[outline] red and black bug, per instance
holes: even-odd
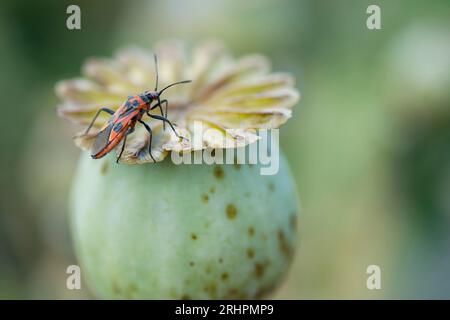
[[[175,85],[192,82],[188,80],[173,83],[158,91],[158,76],[157,59],[155,54],[156,83],[154,91],[146,91],[140,94],[128,96],[127,99],[115,112],[108,108],[101,108],[96,114],[85,132],[87,134],[101,112],[106,112],[113,116],[108,121],[101,129],[94,142],[91,152],[92,158],[97,159],[101,158],[117,147],[119,143],[123,140],[122,148],[116,160],[117,163],[120,159],[124,150],[127,136],[134,131],[136,122],[141,123],[149,133],[149,153],[153,161],[156,162],[151,152],[152,140],[152,131],[149,125],[141,120],[145,113],[151,118],[163,121],[163,127],[165,131],[165,124],[167,122],[177,137],[182,138],[176,131],[172,123],[167,118],[167,111],[168,103],[167,99],[160,100],[161,94],[167,89]],[[149,113],[155,108],[159,108],[161,112],[161,116]],[[165,104],[165,113],[163,113],[162,104]],[[152,105],[153,101],[156,104]]]

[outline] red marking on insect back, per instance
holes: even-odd
[[[98,148],[92,148],[92,156],[94,159],[98,159],[104,156],[117,146],[123,138],[130,128],[134,128],[136,121],[140,120],[143,114],[139,111],[143,109],[148,111],[148,108],[144,101],[138,96],[134,96],[131,99],[127,99],[115,113],[109,121],[102,128],[99,135],[96,140],[96,143],[98,140]],[[137,101],[139,104],[135,107],[131,101]],[[107,136],[101,136],[102,132]],[[126,107],[131,104],[132,108]],[[126,114],[126,116],[120,116]],[[103,143],[103,149],[101,146]]]
[[[141,110],[147,111],[148,107],[142,99],[138,96],[133,96],[133,98],[129,99],[125,102],[122,105],[116,112],[113,116],[111,122],[113,125],[113,129],[110,134],[109,141],[111,142],[115,140],[117,136],[122,135],[123,131],[127,131],[130,126],[134,127],[135,123],[142,118]],[[114,131],[114,126],[117,126],[118,124],[122,124],[121,130]],[[127,102],[131,103],[132,109],[127,110]],[[137,101],[137,106],[134,106],[132,101]],[[120,116],[125,114],[127,116]]]

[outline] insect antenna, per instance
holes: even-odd
[[[157,91],[158,85],[159,76],[158,69],[157,55],[155,54],[154,54],[155,70],[156,74],[155,85],[155,90],[153,91]]]
[[[178,84],[189,83],[193,81],[191,80],[186,80],[184,81],[176,82],[169,85],[164,88],[160,91],[159,90],[158,95],[161,95],[162,92],[171,87]]]

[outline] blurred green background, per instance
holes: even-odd
[[[3,0],[0,4],[1,163],[0,242],[0,298],[91,298],[85,284],[82,291],[66,290],[66,266],[76,263],[72,249],[67,218],[67,198],[79,151],[70,140],[76,128],[56,117],[55,108],[59,103],[52,88],[57,80],[78,76],[84,59],[93,55],[111,56],[115,49],[132,43],[149,49],[158,39],[179,38],[192,44],[201,39],[215,37],[222,39],[236,55],[257,52],[265,54],[272,60],[274,69],[292,72],[297,77],[303,100],[294,108],[294,116],[281,130],[281,142],[290,162],[297,183],[302,204],[298,252],[286,280],[273,297],[286,299],[327,298],[450,298],[450,1],[279,0],[151,1],[46,1]],[[66,28],[66,9],[69,4],[77,4],[81,7],[82,31],[71,31]],[[366,29],[366,9],[371,3],[381,6],[382,30],[373,31]],[[366,267],[372,264],[380,265],[382,274],[382,290],[366,289]]]

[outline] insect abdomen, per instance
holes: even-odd
[[[103,156],[105,155],[103,154],[102,156],[98,156],[107,146],[109,142],[109,139],[111,131],[113,127],[113,123],[107,126],[107,127],[100,131],[95,140],[91,150],[91,154],[92,158],[97,159]]]

